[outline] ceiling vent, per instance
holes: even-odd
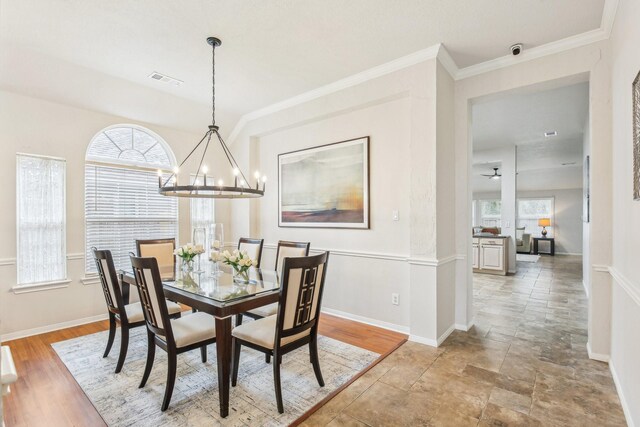
[[[548,132],[544,132],[544,136],[548,138],[548,137],[552,137],[557,136],[557,131],[546,131]]]
[[[576,164],[575,160],[574,162],[571,162],[561,163],[562,166],[571,166]]]
[[[176,86],[180,86],[184,82],[182,81],[169,76],[164,75],[155,71],[148,76],[148,77],[154,80],[172,85]]]

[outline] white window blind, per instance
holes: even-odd
[[[210,231],[210,226],[215,223],[215,208],[214,199],[210,198],[192,198],[190,201],[190,218],[192,230],[196,228],[205,228],[207,235]],[[194,184],[195,177],[191,176],[191,183]]]
[[[501,200],[479,200],[479,214],[480,226],[487,227],[501,227]]]
[[[65,160],[28,155],[18,154],[16,159],[17,179],[17,284],[28,284],[66,280],[66,202],[65,186],[66,164]]]
[[[139,239],[177,238],[178,228],[178,204],[176,198],[163,196],[158,193],[158,177],[157,170],[170,171],[175,163],[175,159],[168,145],[158,136],[149,130],[133,125],[109,127],[97,134],[91,142],[87,151],[85,173],[86,262],[85,267],[87,272],[96,272],[91,247],[111,251],[116,269],[131,269],[129,252],[136,252],[135,241]],[[169,177],[168,172],[163,175],[163,181]]]
[[[111,251],[116,269],[130,269],[129,252],[136,252],[135,241],[139,239],[176,238],[178,227],[178,206],[176,198],[163,196],[158,193],[158,177],[156,172],[152,171],[113,166],[87,164],[85,168],[85,202],[86,224],[86,272],[96,272],[91,248],[106,249]],[[168,175],[162,179],[167,179]]]

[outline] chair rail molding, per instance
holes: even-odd
[[[608,270],[614,280],[631,298],[636,304],[640,306],[640,284],[634,283],[613,266],[610,266]]]

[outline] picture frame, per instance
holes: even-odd
[[[369,136],[357,138],[284,153],[278,155],[278,227],[369,229]]]
[[[582,218],[583,222],[588,223],[590,222],[590,156],[588,155],[584,157],[583,172],[583,213]]]
[[[633,116],[632,120],[633,126],[633,141],[632,146],[633,151],[632,155],[633,159],[633,199],[637,201],[640,200],[640,73],[639,71],[632,84]]]

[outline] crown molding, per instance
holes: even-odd
[[[463,68],[459,68],[443,44],[440,43],[326,85],[243,115],[236,124],[228,138],[228,145],[232,145],[246,124],[251,121],[322,97],[411,66],[427,60],[437,58],[454,80],[461,80],[492,71],[573,49],[610,38],[615,18],[619,0],[605,0],[600,27],[596,29],[525,50],[518,56],[508,55]]]
[[[231,132],[228,138],[229,146],[233,143],[244,127],[248,122],[331,94],[360,84],[391,73],[437,57],[444,48],[440,43],[380,65],[301,94],[258,110],[243,115]]]

